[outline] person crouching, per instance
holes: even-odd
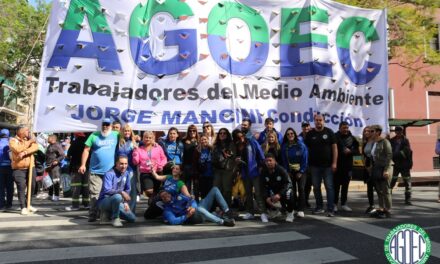
[[[130,201],[130,188],[129,172],[127,171],[128,165],[128,156],[119,155],[117,159],[115,167],[109,171],[105,173],[102,186],[97,203],[101,213],[100,217],[101,223],[107,223],[111,217],[113,227],[122,227],[121,218],[128,222],[135,222],[136,217],[133,212],[131,212],[128,202]]]

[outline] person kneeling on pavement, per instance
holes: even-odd
[[[268,208],[275,209],[275,205],[273,204],[280,202],[282,209],[286,211],[287,215],[285,220],[288,222],[293,222],[294,218],[294,195],[292,189],[292,183],[290,178],[287,172],[284,168],[277,164],[275,157],[272,153],[267,153],[265,157],[265,165],[262,170],[261,175],[263,179],[264,183],[263,185],[267,192],[266,199],[266,203],[268,206]]]
[[[222,195],[217,187],[213,187],[204,199],[201,200],[198,205],[193,198],[180,194],[173,196],[166,190],[162,190],[160,193],[160,197],[163,203],[163,217],[165,222],[172,225],[187,224],[198,224],[202,223],[206,220],[211,222],[230,227],[235,226],[235,221],[232,216],[232,212],[228,207]],[[223,211],[225,216],[223,219],[211,213],[209,209],[213,206],[214,202],[218,203]]]
[[[113,227],[122,227],[121,218],[128,222],[135,222],[136,216],[130,209],[128,203],[130,200],[130,188],[129,172],[127,171],[128,165],[128,157],[122,155],[117,158],[116,167],[105,173],[102,186],[98,200],[98,207],[101,213],[100,216],[101,223],[107,223],[111,217]]]

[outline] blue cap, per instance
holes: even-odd
[[[103,123],[111,124],[112,122],[110,118],[105,118],[102,120],[102,124]]]
[[[0,132],[0,137],[9,137],[10,133],[8,129],[1,129]]]

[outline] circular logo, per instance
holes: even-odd
[[[425,264],[431,253],[431,242],[427,233],[419,226],[412,224],[402,224],[393,228],[388,234],[385,240],[384,247],[385,255],[389,262],[393,264],[401,264],[412,263]]]
[[[325,140],[328,138],[327,134],[325,134],[321,137]]]

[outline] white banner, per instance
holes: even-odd
[[[325,0],[290,1],[247,0],[243,1],[183,0],[128,1],[114,0],[58,0],[54,2],[47,35],[38,90],[34,130],[55,132],[68,131],[93,131],[98,128],[102,119],[107,117],[127,123],[140,130],[165,130],[172,126],[185,130],[189,124],[201,124],[205,121],[211,121],[217,129],[221,127],[235,128],[243,117],[250,117],[257,128],[263,126],[266,117],[275,119],[275,125],[280,131],[292,126],[298,131],[302,121],[313,122],[313,115],[318,112],[324,114],[326,125],[336,130],[341,121],[348,122],[354,134],[360,134],[364,126],[372,124],[388,125],[388,79],[385,11],[356,8]]]

